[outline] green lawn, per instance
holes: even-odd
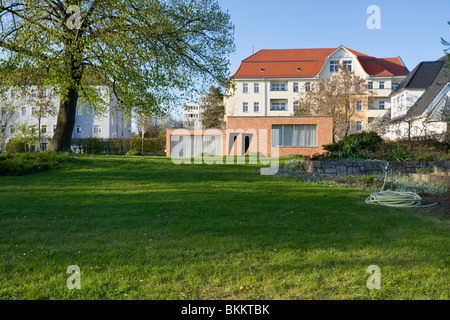
[[[397,209],[367,205],[364,201],[369,194],[360,190],[310,185],[269,176],[261,176],[256,173],[257,165],[175,165],[166,158],[78,156],[72,160],[50,171],[22,177],[0,177],[0,299],[449,299],[449,218],[430,213],[425,209]],[[77,265],[81,270],[81,290],[68,290],[66,283],[69,265]],[[369,290],[366,286],[369,265],[378,265],[381,271],[381,290]]]

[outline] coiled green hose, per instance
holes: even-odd
[[[369,204],[380,205],[391,207],[429,207],[437,205],[437,203],[426,205],[422,205],[422,198],[418,194],[411,192],[383,191],[386,183],[387,173],[386,174],[383,186],[380,192],[373,193],[364,201]]]

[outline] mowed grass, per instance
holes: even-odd
[[[359,190],[304,184],[275,177],[257,175],[257,165],[176,165],[165,158],[98,156],[76,156],[73,160],[49,171],[23,177],[0,177],[0,299],[280,299],[449,299],[449,218],[430,213],[425,209],[396,209],[367,205],[364,201],[368,194]],[[69,290],[67,286],[67,267],[77,265],[81,271],[81,289]],[[366,285],[370,274],[366,272],[370,265],[379,266],[381,273],[381,289],[369,290]]]

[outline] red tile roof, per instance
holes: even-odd
[[[292,49],[262,50],[243,60],[238,70],[232,78],[311,78],[317,76],[329,56],[340,48],[344,48],[356,55],[366,73],[370,76],[380,76],[407,75],[408,71],[402,62],[400,58],[387,58],[379,59],[341,46],[337,48],[309,49]]]

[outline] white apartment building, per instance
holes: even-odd
[[[40,125],[41,133],[44,141],[41,144],[41,149],[45,149],[47,144],[51,139],[56,129],[58,109],[60,104],[60,97],[51,89],[42,90],[38,97],[37,86],[30,86],[25,90],[12,88],[4,93],[3,99],[0,103],[0,110],[3,106],[3,110],[0,114],[0,119],[3,144],[13,137],[17,127],[25,123],[29,126],[38,126],[38,104],[45,100],[51,107],[47,108],[52,111],[41,117]],[[96,90],[107,106],[106,110],[102,113],[94,112],[92,108],[87,105],[77,108],[72,138],[89,138],[93,137],[105,139],[114,138],[131,138],[131,119],[128,118],[125,113],[117,108],[117,99],[110,88],[101,86],[97,86]],[[14,109],[14,114],[7,114],[6,109]]]
[[[409,73],[400,57],[394,58],[376,58],[341,46],[337,48],[313,49],[296,49],[262,50],[243,60],[239,68],[232,78],[235,83],[235,90],[227,92],[225,99],[225,117],[262,117],[291,116],[298,105],[298,99],[311,88],[312,83],[329,78],[337,69],[340,64],[352,71],[357,75],[366,79],[368,86],[374,93],[373,101],[361,102],[355,115],[355,120],[351,125],[352,131],[362,131],[375,118],[383,116],[390,108],[390,94]]]
[[[201,126],[203,116],[206,106],[206,95],[199,95],[198,102],[186,103],[183,106],[183,126],[186,128],[192,128],[196,127]]]

